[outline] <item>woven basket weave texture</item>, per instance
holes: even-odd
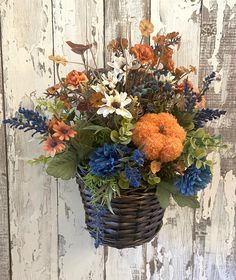
[[[121,196],[112,199],[111,204],[114,214],[104,207],[91,204],[92,197],[89,191],[82,186],[81,179],[76,178],[80,188],[80,191],[85,211],[85,221],[90,234],[97,242],[99,244],[105,245],[119,249],[134,247],[141,245],[152,240],[161,228],[163,221],[164,211],[161,207],[154,190],[145,191],[138,189],[121,190]]]

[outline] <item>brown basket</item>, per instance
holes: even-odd
[[[112,199],[111,204],[114,214],[113,214],[106,208],[104,206],[91,204],[91,193],[83,187],[81,177],[77,176],[77,183],[79,184],[82,200],[84,205],[87,228],[90,234],[95,240],[95,246],[97,247],[101,244],[120,249],[138,246],[150,241],[153,239],[162,226],[162,221],[164,213],[164,209],[162,209],[156,196],[154,190],[145,191],[140,189],[121,190],[121,196]]]

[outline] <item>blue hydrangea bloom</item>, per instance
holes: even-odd
[[[204,189],[207,185],[207,184],[211,182],[212,176],[210,169],[207,165],[205,169],[203,166],[199,169],[197,169],[195,164],[194,164],[187,168],[183,176],[176,182],[176,186],[177,186],[181,194],[185,195],[186,196],[191,196],[196,195],[199,190]]]
[[[128,180],[129,178],[130,186],[133,187],[138,188],[140,187],[140,183],[141,179],[142,178],[138,167],[133,167],[133,168],[128,165],[126,165],[125,170],[125,175]]]
[[[116,144],[104,144],[103,147],[97,149],[90,155],[90,159],[89,164],[91,171],[92,174],[96,176],[103,177],[110,175],[114,175],[118,173],[119,172],[121,168],[121,164],[120,159],[124,156],[127,151],[126,147]]]
[[[135,162],[135,164],[136,162],[138,166],[142,166],[144,162],[144,154],[142,152],[141,153],[139,149],[135,149],[133,152],[132,157],[131,155],[130,160]]]

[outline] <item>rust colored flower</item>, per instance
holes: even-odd
[[[89,108],[89,104],[87,100],[79,100],[78,104],[77,105],[77,110],[81,111],[79,112],[84,112],[88,110]]]
[[[108,50],[115,52],[120,51],[124,50],[122,49],[127,49],[128,47],[128,40],[125,38],[121,38],[119,37],[109,42],[109,44],[107,46]]]
[[[105,96],[101,93],[99,92],[95,92],[97,93],[94,93],[90,96],[89,101],[90,105],[95,108],[97,108],[104,104],[102,100],[104,97]]]
[[[156,55],[155,55],[154,51],[148,44],[144,43],[145,44],[137,44],[133,47],[131,48],[131,52],[133,52],[137,59],[141,64],[148,64],[155,65],[157,61]]]
[[[152,32],[153,32],[154,28],[154,26],[149,20],[145,19],[141,21],[140,20],[139,28],[141,32],[141,34],[145,37],[149,37]]]
[[[53,129],[53,126],[58,123],[58,119],[54,118],[52,119],[50,119],[47,124],[49,129]]]
[[[152,38],[155,43],[156,44],[162,47],[165,45],[166,37],[167,36],[163,35],[157,34],[157,35],[152,37]]]
[[[65,146],[59,139],[51,136],[49,136],[45,142],[44,140],[44,146],[41,148],[46,151],[47,151],[46,157],[54,157],[56,153],[61,152],[63,149],[64,151]]]
[[[47,90],[47,94],[50,95],[54,96],[61,87],[61,84],[57,84],[53,86],[48,88]]]
[[[54,62],[59,65],[60,64],[64,65],[65,66],[66,66],[68,61],[63,57],[59,56],[54,56],[52,55],[48,57],[50,61],[51,60]]]
[[[92,44],[86,45],[80,44],[76,44],[70,41],[65,42],[70,46],[72,51],[78,54],[83,55],[85,54],[83,53],[92,47]]]
[[[182,174],[183,174],[186,168],[185,163],[182,161],[181,161],[176,164],[174,164],[174,170],[179,173]]]
[[[161,167],[161,162],[159,162],[155,160],[153,160],[150,165],[150,169],[153,174],[155,174],[160,171]]]
[[[70,109],[72,108],[71,102],[70,101],[68,97],[69,96],[62,95],[59,97],[62,102],[64,103],[64,107],[69,110]]]
[[[186,137],[186,133],[184,129],[179,125],[175,117],[168,113],[160,113],[158,114],[152,113],[144,115],[137,123],[133,131],[132,140],[134,144],[142,150],[148,160],[158,160],[162,162],[167,162],[172,161],[179,157],[183,150],[183,143]]]
[[[162,55],[160,59],[160,61],[165,68],[170,71],[173,71],[174,69],[174,62],[172,57],[173,55],[173,49],[168,47],[166,48],[165,48]]]
[[[182,80],[184,81],[182,82],[175,88],[175,92],[178,93],[179,93],[183,92],[186,82],[188,86],[191,90],[193,87],[193,86],[192,82],[187,79],[184,79],[186,80]]]
[[[62,121],[60,121],[53,125],[53,129],[55,133],[54,132],[53,137],[55,137],[62,141],[65,140],[70,140],[70,138],[73,138],[78,133],[72,129],[71,126],[67,125]]]
[[[88,79],[86,75],[82,72],[76,71],[77,70],[73,70],[66,76],[65,83],[66,85],[70,85],[76,87],[77,87],[82,83],[84,83],[88,81]]]

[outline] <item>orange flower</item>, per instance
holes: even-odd
[[[179,93],[183,92],[185,84],[187,83],[188,86],[191,90],[193,87],[193,86],[192,82],[187,79],[186,79],[175,88],[175,92]]]
[[[53,86],[48,88],[47,91],[48,95],[55,95],[56,92],[60,89],[61,85],[62,84],[57,84]]]
[[[140,20],[139,28],[141,32],[141,34],[145,37],[149,37],[152,32],[153,32],[154,28],[154,26],[149,20],[145,19],[141,21]]]
[[[65,58],[60,56],[56,56],[50,55],[48,58],[53,61],[57,64],[61,64],[65,66],[66,66],[67,62],[68,62]]]
[[[75,70],[71,71],[66,77],[65,82],[66,85],[71,85],[75,87],[79,86],[82,83],[84,83],[88,81],[88,79],[86,75],[82,72],[81,72]]]
[[[72,106],[68,98],[68,96],[62,95],[61,94],[60,99],[64,104],[64,107],[69,110],[70,108],[71,110]]]
[[[186,137],[186,133],[182,127],[178,123],[175,117],[168,113],[160,113],[158,114],[152,113],[145,115],[139,119],[133,131],[132,140],[134,144],[142,150],[148,160],[159,160],[162,162],[166,162],[173,161],[181,155],[183,148],[183,143]]]
[[[158,45],[163,47],[165,45],[166,37],[167,36],[163,35],[157,34],[157,35],[152,37],[153,41]]]
[[[97,93],[94,93],[90,96],[89,101],[91,106],[97,108],[104,104],[102,101],[102,100],[104,97],[105,96],[101,93],[99,92],[95,92]]]
[[[198,103],[197,101],[196,108],[202,109],[205,108],[206,102],[205,97],[203,96],[201,96],[201,99]]]
[[[153,160],[150,165],[150,169],[153,174],[155,174],[160,171],[161,167],[161,162],[159,162],[155,160]]]
[[[173,54],[173,49],[172,49],[168,47],[166,48],[165,48],[161,57],[160,61],[165,68],[170,71],[173,71],[174,69],[174,62],[172,58]]]
[[[77,132],[73,130],[70,126],[66,125],[63,121],[60,121],[53,125],[53,130],[56,132],[53,135],[53,137],[57,137],[58,139],[62,141],[65,140],[70,140],[70,138],[73,138],[77,133]]]
[[[50,119],[47,124],[49,129],[53,129],[53,126],[58,123],[58,119],[54,118],[52,119]]]
[[[65,147],[65,145],[58,139],[54,137],[49,136],[45,142],[44,140],[44,146],[41,148],[46,151],[47,151],[47,154],[45,154],[49,157],[54,157],[56,153],[61,152]]]
[[[157,61],[156,55],[155,55],[154,51],[148,44],[144,43],[145,44],[135,44],[135,46],[131,48],[131,50],[134,54],[139,62],[142,64],[148,64],[155,65]]]

